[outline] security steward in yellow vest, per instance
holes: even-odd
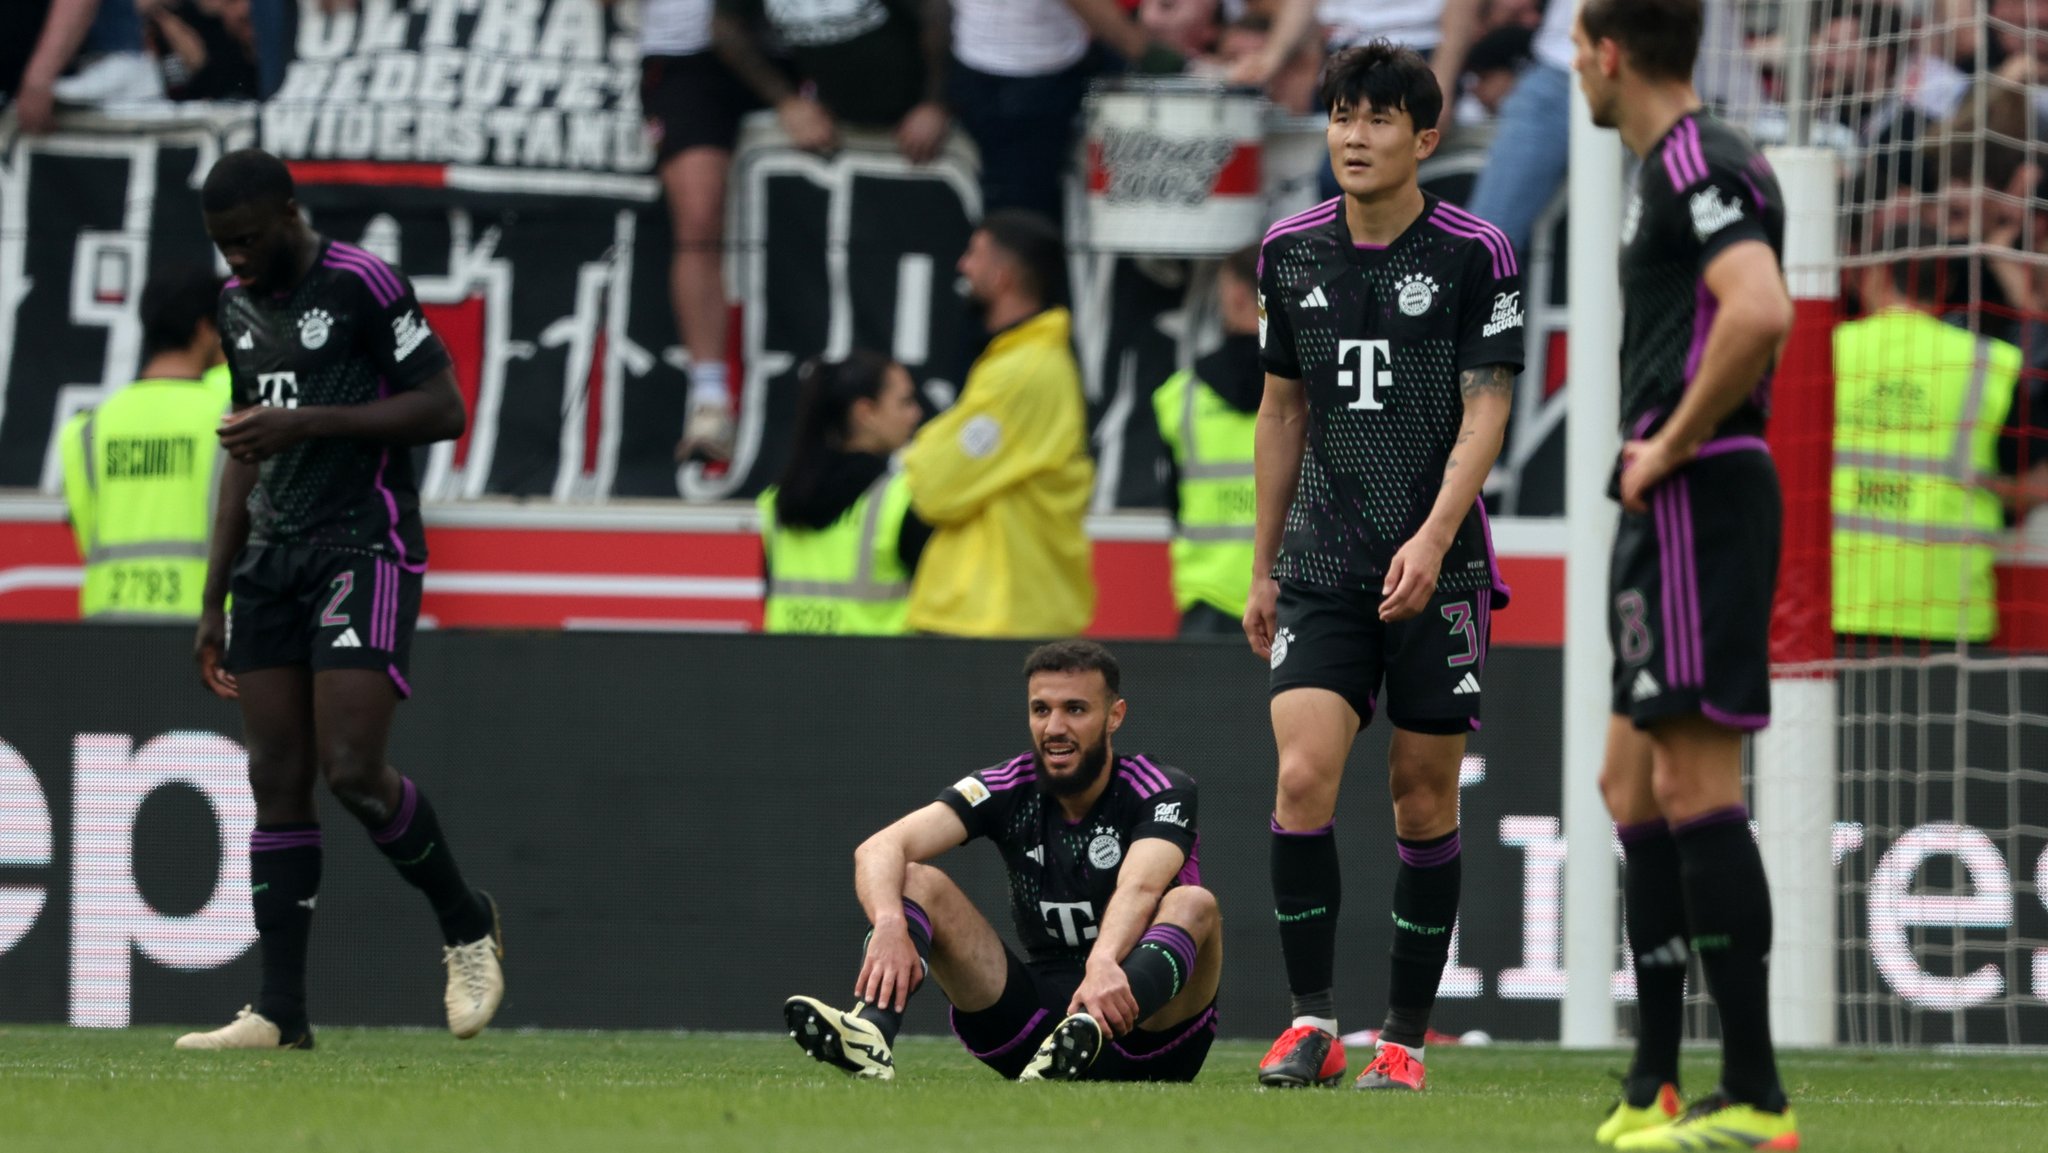
[[[1997,593],[1993,569],[2006,519],[2000,477],[2015,472],[2018,462],[2011,421],[2033,405],[2015,404],[2023,356],[2013,345],[1950,325],[1937,316],[1945,293],[1967,284],[1968,266],[1961,258],[1908,258],[1866,270],[1859,285],[1869,316],[1835,329],[1836,412],[1832,493],[1834,629],[1840,635],[1962,644],[1988,641],[1998,630]]]
[[[856,351],[840,362],[808,361],[799,372],[799,412],[791,455],[780,480],[756,498],[767,578],[764,623],[766,632],[844,635],[893,635],[905,633],[910,582],[931,530],[911,512],[911,494],[905,475],[891,465],[890,455],[908,441],[922,416],[908,372],[876,352]]]
[[[1175,523],[1170,549],[1173,597],[1181,618],[1179,636],[1240,638],[1251,578],[1255,506],[1253,458],[1257,412],[1263,392],[1263,371],[1258,360],[1256,282],[1257,247],[1252,245],[1226,258],[1218,275],[1218,300],[1225,337],[1222,346],[1169,378],[1153,394],[1153,409],[1170,470],[1167,499]]]
[[[74,535],[85,566],[79,613],[86,618],[196,620],[200,611],[220,454],[216,431],[230,403],[230,386],[213,317],[221,281],[205,267],[159,273],[146,286],[139,304],[145,351],[141,377],[94,408],[73,416],[60,433],[65,493]]]

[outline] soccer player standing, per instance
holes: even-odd
[[[1034,649],[1024,664],[1032,750],[963,778],[927,804],[871,836],[855,853],[855,890],[872,925],[851,1011],[803,995],[784,1004],[791,1036],[813,1057],[863,1077],[894,1078],[892,1048],[909,996],[931,976],[950,1003],[953,1030],[973,1055],[1008,1079],[1190,1082],[1202,1068],[1216,1031],[1214,1004],[1221,973],[1221,924],[1214,895],[1200,886],[1196,786],[1184,773],[1140,754],[1116,755],[1112,737],[1127,713],[1115,657],[1093,641],[1065,641]],[[1018,959],[956,883],[927,861],[975,837],[987,837],[1000,852],[1009,878],[1012,918],[1030,960]]]
[[[1763,435],[1772,371],[1794,313],[1781,271],[1784,203],[1770,166],[1739,132],[1703,113],[1691,81],[1702,25],[1701,0],[1586,0],[1574,32],[1577,72],[1595,124],[1616,129],[1640,161],[1621,224],[1620,276],[1626,305],[1620,356],[1624,445],[1614,488],[1623,506],[1611,569],[1612,713],[1601,785],[1625,854],[1624,902],[1639,992],[1637,1046],[1624,1097],[1595,1135],[1601,1143],[1632,1150],[1799,1147],[1796,1124],[1777,1075],[1768,1021],[1767,962],[1773,925],[1765,874],[1742,801],[1741,739],[1769,721],[1768,631],[1779,553],[1781,493]],[[1678,1116],[1677,1089],[1686,963],[1697,953],[1722,1023],[1723,1063],[1719,1087]]]
[[[256,1003],[222,1029],[179,1037],[180,1049],[311,1048],[305,993],[306,952],[322,869],[322,837],[313,796],[317,779],[361,822],[404,879],[428,896],[445,936],[447,1024],[459,1038],[486,1027],[504,995],[496,906],[467,885],[425,793],[385,763],[386,744],[395,706],[410,691],[405,677],[427,559],[409,448],[461,435],[466,420],[448,352],[427,325],[409,283],[380,258],[313,233],[300,216],[290,173],[277,157],[249,148],[222,156],[202,191],[206,230],[234,274],[220,300],[218,327],[233,378],[233,409],[219,430],[225,461],[195,651],[206,687],[241,704],[257,820],[250,847],[252,903],[262,954],[262,988]],[[222,606],[233,591],[232,641]]]
[[[1383,680],[1393,733],[1389,776],[1400,862],[1392,902],[1393,937],[1389,1008],[1375,1057],[1355,1082],[1358,1088],[1424,1088],[1424,1041],[1457,915],[1461,877],[1457,787],[1467,735],[1478,726],[1491,611],[1506,604],[1507,590],[1496,573],[1480,489],[1500,449],[1522,355],[1524,318],[1514,251],[1497,229],[1419,189],[1417,166],[1435,150],[1442,95],[1428,64],[1415,52],[1380,41],[1337,55],[1323,81],[1329,152],[1343,195],[1275,225],[1264,240],[1260,272],[1262,360],[1267,374],[1257,427],[1254,580],[1243,625],[1254,650],[1271,661],[1271,711],[1279,757],[1271,862],[1277,915],[1294,1017],[1260,1065],[1259,1080],[1269,1085],[1335,1084],[1347,1069],[1331,991],[1340,885],[1333,819],[1343,767],[1357,732],[1373,718]]]

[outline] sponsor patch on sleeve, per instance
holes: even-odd
[[[969,803],[970,807],[976,807],[990,798],[991,793],[982,781],[973,774],[963,778],[953,786],[954,791]]]

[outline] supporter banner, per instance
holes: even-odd
[[[839,996],[856,969],[863,922],[851,895],[851,850],[864,837],[970,770],[1010,757],[1027,745],[1017,644],[659,635],[423,632],[415,649],[414,698],[401,711],[390,755],[431,794],[460,861],[505,907],[510,988],[501,1025],[582,1028],[779,1029],[778,1004],[794,991]],[[197,686],[184,629],[0,625],[8,665],[0,714],[0,1021],[62,1021],[99,1026],[222,1021],[255,990],[258,974],[246,897],[246,839],[253,820],[235,711]],[[1968,802],[1854,803],[1835,834],[1845,912],[1844,1039],[2048,1043],[2048,908],[2041,907],[2048,848],[2021,816],[2041,804],[2039,781],[1986,774]],[[1473,738],[1461,780],[1465,899],[1437,1016],[1440,1028],[1530,1039],[1555,1037],[1562,990],[1559,675],[1555,650],[1499,649],[1488,662],[1486,727]],[[1201,879],[1220,895],[1226,930],[1222,1025],[1231,1036],[1268,1037],[1287,1016],[1267,871],[1272,762],[1262,665],[1235,646],[1120,644],[1131,714],[1116,744],[1183,767],[1200,780]],[[335,804],[323,799],[329,857],[313,942],[312,1001],[316,1023],[435,1025],[440,1018],[438,940],[428,911]],[[1384,1008],[1393,829],[1382,787],[1388,728],[1378,724],[1359,740],[1338,817],[1347,901],[1339,945],[1341,1019],[1358,1028],[1376,1023]],[[987,845],[971,844],[939,860],[1010,937],[1001,873]],[[943,1033],[940,998],[929,990],[914,1004],[912,1030]]]
[[[319,230],[383,255],[414,278],[428,320],[450,345],[472,419],[464,439],[420,452],[423,494],[431,501],[506,495],[582,504],[616,498],[748,499],[780,473],[794,411],[796,364],[861,346],[887,350],[910,368],[934,410],[952,401],[985,334],[957,290],[955,265],[979,209],[971,149],[959,140],[934,164],[909,166],[884,138],[848,133],[848,147],[829,159],[783,148],[771,117],[750,126],[732,170],[727,263],[740,391],[739,450],[730,469],[674,465],[689,370],[668,297],[669,224],[651,173],[589,172],[430,168],[415,162],[294,160],[301,201]],[[0,169],[0,486],[59,491],[62,473],[53,441],[65,418],[128,382],[139,367],[138,295],[150,271],[172,262],[214,259],[201,227],[197,190],[215,155],[251,141],[257,114],[245,107],[168,125],[73,120],[66,134],[7,143]],[[1098,463],[1097,512],[1161,505],[1161,450],[1149,400],[1151,390],[1217,339],[1213,264],[1077,250],[1070,261],[1076,331]],[[1531,361],[1494,491],[1504,511],[1543,514],[1561,507],[1561,308],[1531,307]],[[358,15],[319,16],[299,38],[334,38],[343,55],[299,62],[332,78],[364,57],[410,59],[384,29],[400,29],[429,47],[445,25],[473,38],[484,19],[472,13],[449,25],[452,2],[400,20],[400,8],[366,1]],[[532,47],[573,42],[547,30],[558,3],[477,7],[524,11],[533,21]],[[290,102],[262,110],[264,140],[281,149],[274,128]]]
[[[593,0],[532,0],[480,4],[472,0],[368,0],[343,7],[301,0],[293,55],[279,92],[261,109],[262,144],[294,162],[404,167],[380,173],[380,182],[489,191],[556,191],[646,199],[654,153],[641,124],[636,4],[600,4]],[[635,177],[627,181],[592,179],[593,174]]]

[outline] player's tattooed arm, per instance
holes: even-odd
[[[1435,592],[1443,558],[1473,506],[1503,444],[1516,371],[1511,366],[1496,364],[1473,367],[1460,373],[1463,415],[1457,437],[1445,462],[1438,496],[1421,529],[1398,550],[1387,570],[1379,616],[1386,621],[1407,619],[1421,612]]]
[[[1512,398],[1517,371],[1506,365],[1495,364],[1476,367],[1461,372],[1459,376],[1461,395],[1468,402],[1477,396],[1491,394]]]

